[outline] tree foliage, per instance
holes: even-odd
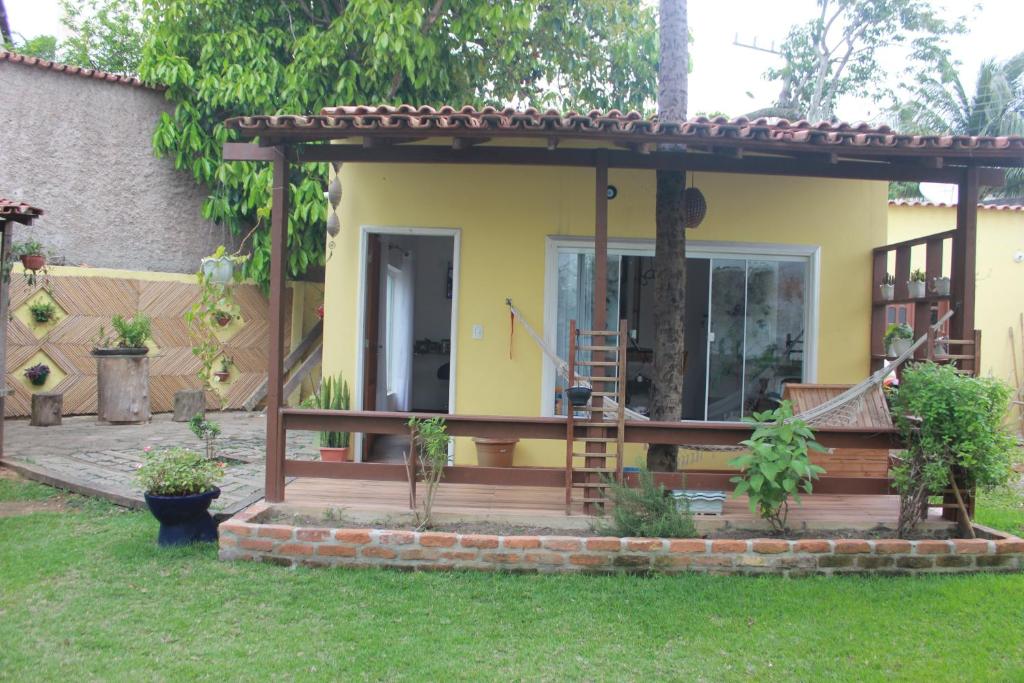
[[[965,29],[963,19],[950,22],[943,19],[928,0],[817,0],[818,14],[808,22],[793,26],[779,50],[784,62],[782,67],[769,69],[765,76],[773,80],[782,79],[783,87],[776,108],[794,118],[801,117],[814,121],[831,119],[840,96],[851,95],[881,100],[894,94],[879,58],[882,50],[891,47],[899,48],[907,66],[903,76],[916,80],[949,54],[944,39]]]
[[[320,2],[264,0],[242,3],[227,0],[144,0],[147,37],[139,72],[146,81],[165,84],[175,111],[162,118],[152,139],[156,153],[170,157],[210,191],[203,216],[228,225],[236,235],[252,233],[252,253],[247,275],[259,282],[267,282],[271,172],[270,166],[221,161],[221,146],[234,135],[223,127],[224,118],[244,114],[313,113],[328,105],[367,103],[409,103],[417,105],[508,104],[534,106],[643,108],[653,95],[655,38],[653,13],[639,0],[503,0],[483,3],[475,0],[324,0]],[[301,276],[310,266],[325,263],[324,240],[326,164],[295,167],[291,177],[293,203],[288,225],[289,276]]]
[[[974,92],[969,94],[955,65],[943,59],[936,74],[924,79],[913,91],[910,99],[893,107],[890,112],[894,123],[900,131],[924,134],[946,134],[980,136],[1024,135],[1024,51],[1005,61],[986,60],[980,66]],[[1007,170],[1007,183],[1001,188],[990,188],[989,193],[995,196],[1016,197],[1024,195],[1024,170],[1016,168]]]

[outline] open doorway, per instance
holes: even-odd
[[[373,232],[367,235],[365,256],[366,276],[364,296],[362,378],[362,405],[364,410],[410,412],[449,413],[451,397],[453,316],[455,293],[455,236],[449,232],[407,231]],[[384,462],[401,461],[408,446],[407,437],[365,435],[361,453],[363,461]]]

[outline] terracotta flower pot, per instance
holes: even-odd
[[[478,437],[473,439],[476,445],[478,465],[482,467],[513,467],[514,450],[519,439],[499,439]]]
[[[221,314],[216,316],[216,322],[222,327],[224,327],[231,323],[233,317],[229,314]]]
[[[351,461],[350,452],[350,447],[335,448],[327,447],[320,447],[321,462],[346,462]]]
[[[220,371],[213,373],[220,383],[225,383],[230,377],[230,371]]]
[[[39,254],[31,254],[27,255],[22,255],[20,259],[24,268],[30,271],[37,271],[43,268],[46,262],[46,256]]]

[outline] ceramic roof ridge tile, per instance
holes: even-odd
[[[888,205],[893,206],[918,207],[945,208],[955,208],[958,202],[937,202],[924,199],[902,198],[888,200]],[[986,210],[1024,212],[1024,204],[1010,203],[987,203],[979,202],[977,205],[978,209]]]
[[[43,210],[23,202],[19,202],[0,197],[0,216],[9,216],[14,215],[35,217],[43,215]]]
[[[128,85],[132,87],[161,91],[167,89],[162,85],[152,86],[146,84],[136,76],[116,73],[84,67],[48,60],[38,57],[0,49],[0,62],[5,62],[30,66],[57,73],[62,73],[104,82]]]

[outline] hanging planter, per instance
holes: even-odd
[[[222,285],[227,285],[232,281],[234,273],[234,260],[229,256],[223,255],[206,257],[201,260],[200,271],[207,280],[215,284]]]
[[[569,402],[574,407],[581,407],[587,405],[592,395],[592,388],[584,386],[573,386],[565,390],[565,395]]]
[[[43,269],[46,263],[46,257],[42,254],[28,254],[20,256],[20,259],[25,270],[36,272]]]

